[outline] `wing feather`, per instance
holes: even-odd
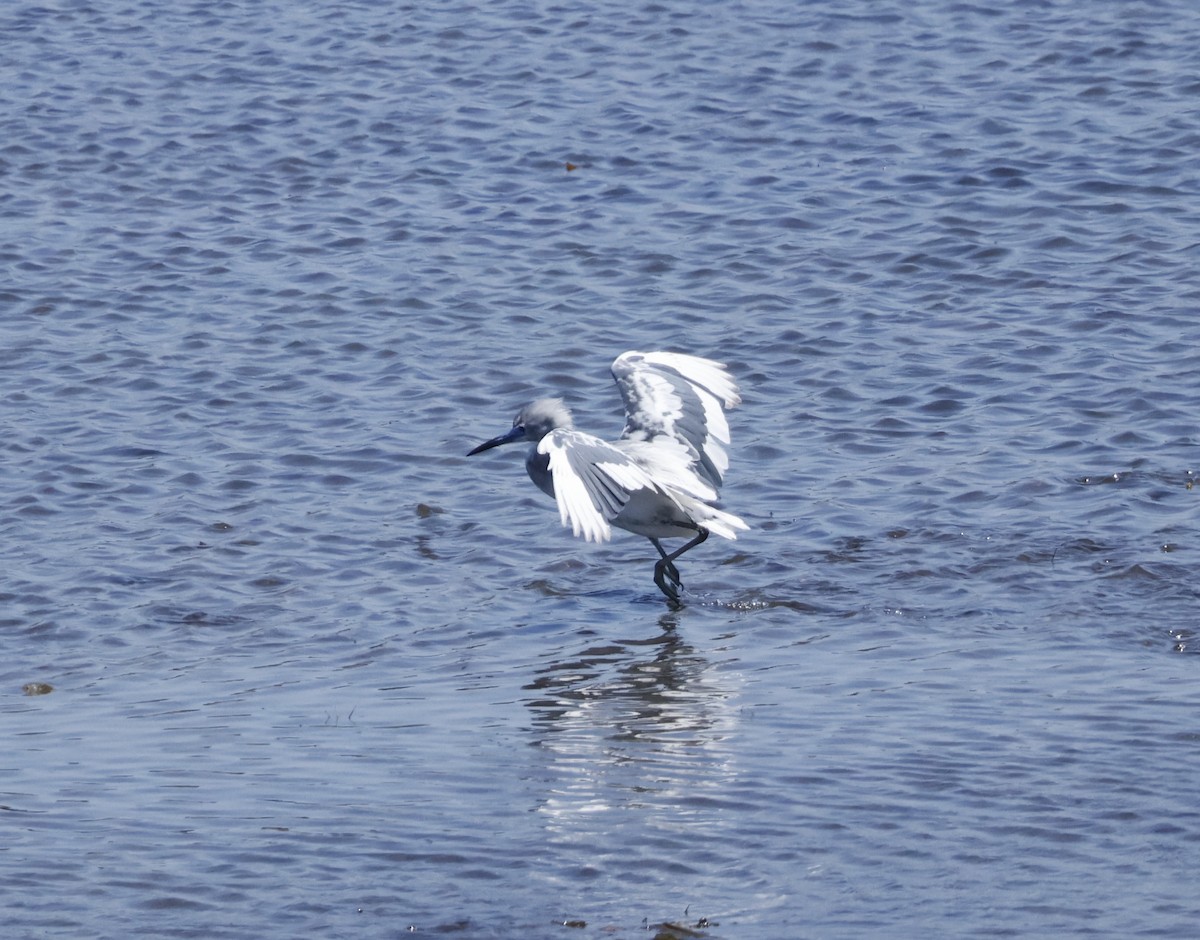
[[[729,464],[727,449],[730,441],[729,426],[723,410],[735,407],[741,401],[737,385],[722,363],[694,356],[665,352],[630,352],[620,355],[612,364],[612,373],[625,403],[626,423],[621,440],[649,442],[664,436],[687,446],[694,471],[714,487],[719,487]]]
[[[571,528],[574,535],[583,537],[588,541],[607,541],[611,536],[611,522],[623,509],[634,491],[655,486],[647,471],[620,449],[591,435],[570,429],[559,428],[546,435],[538,445],[538,451],[548,456],[555,496],[562,524]]]

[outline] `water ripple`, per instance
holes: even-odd
[[[1195,18],[1187,5],[1062,7],[733,5],[463,5],[414,11],[368,6],[136,3],[116,8],[78,3],[7,8],[0,117],[0,531],[5,655],[0,712],[10,746],[0,813],[12,822],[0,890],[10,929],[25,934],[244,936],[458,931],[477,936],[560,936],[565,922],[600,932],[759,936],[994,932],[1192,936],[1196,820],[1178,798],[1193,786],[1198,381]],[[622,419],[606,366],[624,348],[674,348],[725,359],[743,386],[726,500],[753,531],[687,556],[688,608],[666,615],[649,577],[654,550],[632,536],[594,547],[572,540],[515,460],[480,465],[461,456],[537,393],[564,394],[585,429],[617,435]]]

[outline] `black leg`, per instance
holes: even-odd
[[[699,528],[697,536],[672,553],[667,553],[657,539],[650,538],[662,558],[655,566],[654,581],[665,596],[674,603],[679,603],[678,588],[682,586],[682,581],[677,568],[674,563],[675,559],[706,540],[709,534],[707,529]]]
[[[679,598],[678,589],[680,582],[674,578],[667,580],[668,574],[665,569],[666,562],[660,560],[655,566],[654,581],[660,590],[673,605],[679,605]]]
[[[658,574],[660,567],[672,581],[681,584],[681,580],[678,570],[658,539],[650,538],[650,540],[657,550],[662,558],[662,562],[656,565],[656,583],[658,579]]]

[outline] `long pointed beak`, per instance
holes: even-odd
[[[501,445],[513,442],[524,438],[526,429],[522,426],[514,426],[510,431],[504,434],[483,443],[468,452],[467,456],[471,456]]]

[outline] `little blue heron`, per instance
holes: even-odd
[[[557,501],[562,523],[589,541],[608,541],[612,525],[649,538],[659,553],[653,580],[668,600],[677,605],[682,582],[674,560],[715,533],[730,540],[749,526],[741,519],[714,506],[728,463],[729,428],[724,411],[741,403],[737,387],[723,363],[679,353],[629,351],[619,356],[610,368],[624,402],[626,421],[621,438],[610,443],[574,428],[571,413],[560,398],[542,398],[529,403],[516,416],[511,430],[472,449],[468,457],[507,443],[529,442],[526,469],[534,484]],[[663,538],[689,538],[687,543],[669,554],[660,543]]]

